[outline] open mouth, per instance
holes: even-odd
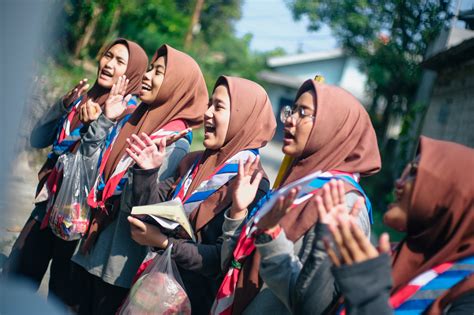
[[[289,140],[294,139],[294,135],[289,131],[288,130],[284,130],[284,139],[288,139]]]
[[[143,83],[142,84],[142,90],[149,91],[151,91],[151,86],[149,84]]]
[[[206,123],[204,127],[206,133],[214,133],[216,129],[214,125],[207,123]]]
[[[101,75],[109,77],[113,77],[113,75],[109,70],[105,69],[104,68],[101,72]]]

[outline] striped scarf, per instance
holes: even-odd
[[[81,122],[72,132],[70,129],[72,119],[76,114],[82,99],[82,96],[76,101],[74,102],[73,107],[62,123],[62,127],[59,133],[58,138],[53,145],[53,149],[48,157],[61,155],[71,151],[75,144],[79,142],[81,138],[80,130],[84,126]],[[59,184],[63,176],[62,165],[56,164],[49,176],[45,186],[48,196],[48,207],[46,215],[43,220],[41,226],[42,229],[46,227],[50,216],[52,207],[54,204],[54,197],[59,190]],[[126,113],[112,128],[109,134],[105,145],[108,146],[113,142],[108,139],[114,139],[115,135],[119,133],[120,130],[128,120],[137,106],[138,100],[137,96],[132,96],[132,97],[127,104]]]
[[[238,152],[224,163],[215,169],[214,173],[213,173],[196,188],[189,196],[185,197],[188,189],[196,175],[199,169],[200,158],[196,159],[192,166],[181,180],[176,188],[172,199],[179,198],[183,204],[184,210],[188,216],[195,209],[205,200],[238,174],[239,160],[245,161],[251,157],[254,158],[259,154],[257,149],[253,150],[246,150]]]
[[[239,237],[233,255],[229,269],[225,276],[217,293],[213,306],[211,310],[211,314],[226,315],[232,314],[233,305],[236,289],[242,266],[246,258],[250,256],[255,249],[254,239],[256,227],[253,223],[255,215],[271,198],[271,193],[258,202],[258,203],[250,213]],[[309,199],[320,189],[333,178],[342,180],[353,186],[364,196],[369,215],[372,222],[372,208],[369,200],[362,188],[358,183],[358,176],[355,174],[351,174],[334,171],[330,171],[321,174],[307,183],[301,183],[301,189],[298,197],[293,201],[293,206],[300,204]]]
[[[94,208],[100,208],[106,211],[105,206],[105,201],[111,197],[116,195],[120,195],[127,180],[127,172],[130,167],[134,165],[134,160],[129,155],[125,153],[120,160],[110,178],[106,181],[104,177],[104,171],[108,158],[113,147],[113,143],[119,134],[119,130],[109,136],[110,140],[108,146],[99,160],[99,174],[88,196],[88,204]],[[188,127],[183,120],[176,120],[170,122],[157,131],[149,135],[152,140],[156,139],[171,136],[169,135],[177,134]],[[188,141],[190,141],[190,135],[188,135]]]
[[[454,263],[450,262],[441,264],[419,275],[412,280],[404,287],[395,293],[390,298],[390,304],[394,310],[395,314],[400,315],[410,315],[421,314],[430,307],[433,302],[447,290],[473,274],[474,272],[474,256],[470,256]]]
[[[59,124],[61,127],[58,132],[57,137],[53,144],[51,152],[48,154],[48,158],[54,159],[63,154],[72,150],[81,137],[80,131],[84,124],[80,123],[71,131],[71,123],[74,117],[78,112],[79,107],[83,98],[82,96],[75,100],[71,106],[72,108],[66,116],[61,120]]]

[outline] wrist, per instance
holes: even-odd
[[[255,243],[260,244],[271,242],[271,241],[276,239],[280,234],[282,230],[281,225],[276,226],[269,229],[258,229],[255,233]]]
[[[229,217],[236,220],[241,219],[247,216],[248,211],[246,207],[242,209],[239,208],[233,205],[232,206],[229,212]]]

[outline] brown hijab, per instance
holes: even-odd
[[[334,170],[352,173],[358,173],[362,176],[369,176],[378,172],[381,167],[381,162],[376,135],[369,116],[364,107],[350,93],[339,87],[317,82],[313,80],[306,80],[296,94],[295,102],[304,92],[314,90],[316,97],[316,117],[302,156],[296,159],[285,175],[281,187],[316,171],[329,171]],[[305,234],[309,228],[317,222],[317,213],[314,206],[306,207],[307,202],[290,211],[280,222],[290,240],[295,241]]]
[[[392,272],[394,283],[392,292],[397,291],[416,276],[444,262],[456,261],[474,254],[474,183],[472,173],[474,166],[474,150],[459,144],[431,139],[421,136],[419,146],[420,160],[412,194],[410,206],[408,210],[407,235],[394,257]],[[474,276],[453,287],[437,299],[429,310],[429,314],[440,314],[447,305],[467,291],[474,290]]]
[[[127,67],[125,74],[129,82],[126,93],[127,94],[137,95],[141,88],[142,78],[146,70],[148,63],[148,57],[142,47],[136,43],[122,38],[118,38],[108,45],[102,54],[100,58],[102,58],[108,50],[117,44],[122,44],[126,46],[129,53],[129,57]],[[81,102],[84,103],[89,99],[91,99],[102,107],[109,95],[110,89],[102,87],[98,84],[98,80],[96,79],[95,83],[83,98]],[[73,129],[80,123],[78,115],[75,115],[72,120]],[[99,76],[99,68],[98,66],[97,77]]]
[[[197,63],[190,56],[167,45],[163,45],[156,52],[152,60],[152,63],[162,56],[167,56],[165,76],[156,100],[149,104],[142,103],[135,111],[120,132],[119,136],[115,142],[105,167],[104,176],[107,181],[123,155],[127,146],[126,139],[133,134],[138,134],[143,132],[149,135],[158,130],[166,124],[174,120],[184,120],[188,126],[194,128],[200,125],[203,119],[203,115],[207,108],[208,98],[207,90],[203,75]]]
[[[363,106],[349,93],[341,88],[307,79],[296,93],[295,101],[305,92],[312,90],[316,93],[316,117],[307,143],[301,157],[295,159],[285,175],[280,188],[313,172],[335,170],[353,173],[358,173],[364,176],[369,176],[378,172],[382,166],[375,133],[369,117]],[[233,314],[240,314],[258,293],[263,283],[259,276],[260,254],[255,250],[253,255],[245,260],[238,282],[234,301]],[[308,201],[297,206],[281,219],[280,223],[290,241],[296,242],[317,222],[318,217],[315,205]],[[345,187],[349,190],[353,190],[353,187]]]
[[[256,149],[265,146],[272,138],[275,132],[276,126],[276,121],[272,110],[272,106],[265,90],[258,84],[249,80],[237,77],[221,76],[216,82],[214,90],[221,84],[227,85],[230,98],[230,120],[225,142],[223,146],[218,150],[205,150],[202,156],[198,171],[187,191],[187,195],[191,194],[198,186],[212,174],[217,167],[239,152],[248,149]],[[214,210],[207,207],[199,207],[190,214],[191,221],[195,222],[195,227],[201,227],[216,215]]]
[[[129,58],[127,68],[125,75],[129,80],[129,84],[127,87],[127,94],[138,94],[141,88],[141,83],[144,72],[145,73],[148,61],[148,58],[143,48],[136,43],[122,38],[119,38],[108,45],[101,57],[113,46],[117,44],[123,44],[128,48],[129,54]],[[85,103],[88,99],[92,99],[102,107],[108,97],[110,90],[100,86],[96,80],[92,87],[84,96],[82,102]],[[39,183],[37,187],[36,195],[38,195],[52,170],[57,160],[48,158],[38,174]],[[80,124],[79,115],[76,114],[72,119],[71,124],[71,130],[75,129]],[[96,76],[100,76],[98,72]]]

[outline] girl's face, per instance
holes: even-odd
[[[157,60],[148,67],[147,71],[144,75],[142,81],[142,88],[139,94],[142,101],[146,103],[150,103],[156,100],[158,96],[159,91],[163,82],[166,69],[166,56],[160,56]]]
[[[395,203],[390,204],[383,218],[384,224],[398,231],[403,232],[407,230],[408,211],[410,204],[415,182],[419,160],[419,155],[414,161],[410,162],[405,168],[400,178],[395,183]]]
[[[284,133],[283,146],[282,150],[285,154],[293,157],[297,157],[301,156],[308,140],[314,123],[316,110],[315,104],[316,98],[315,92],[311,90],[301,94],[292,108],[281,114],[281,118],[284,124]]]
[[[125,74],[127,67],[129,59],[129,52],[126,46],[122,44],[116,44],[109,48],[99,61],[99,68],[98,77],[97,81],[99,85],[105,88],[111,88],[113,84],[117,81],[119,77]]]
[[[209,107],[204,116],[204,125],[205,131],[203,144],[207,149],[216,150],[220,149],[224,145],[230,121],[230,98],[227,87],[226,85],[219,85],[215,90],[209,102]]]

